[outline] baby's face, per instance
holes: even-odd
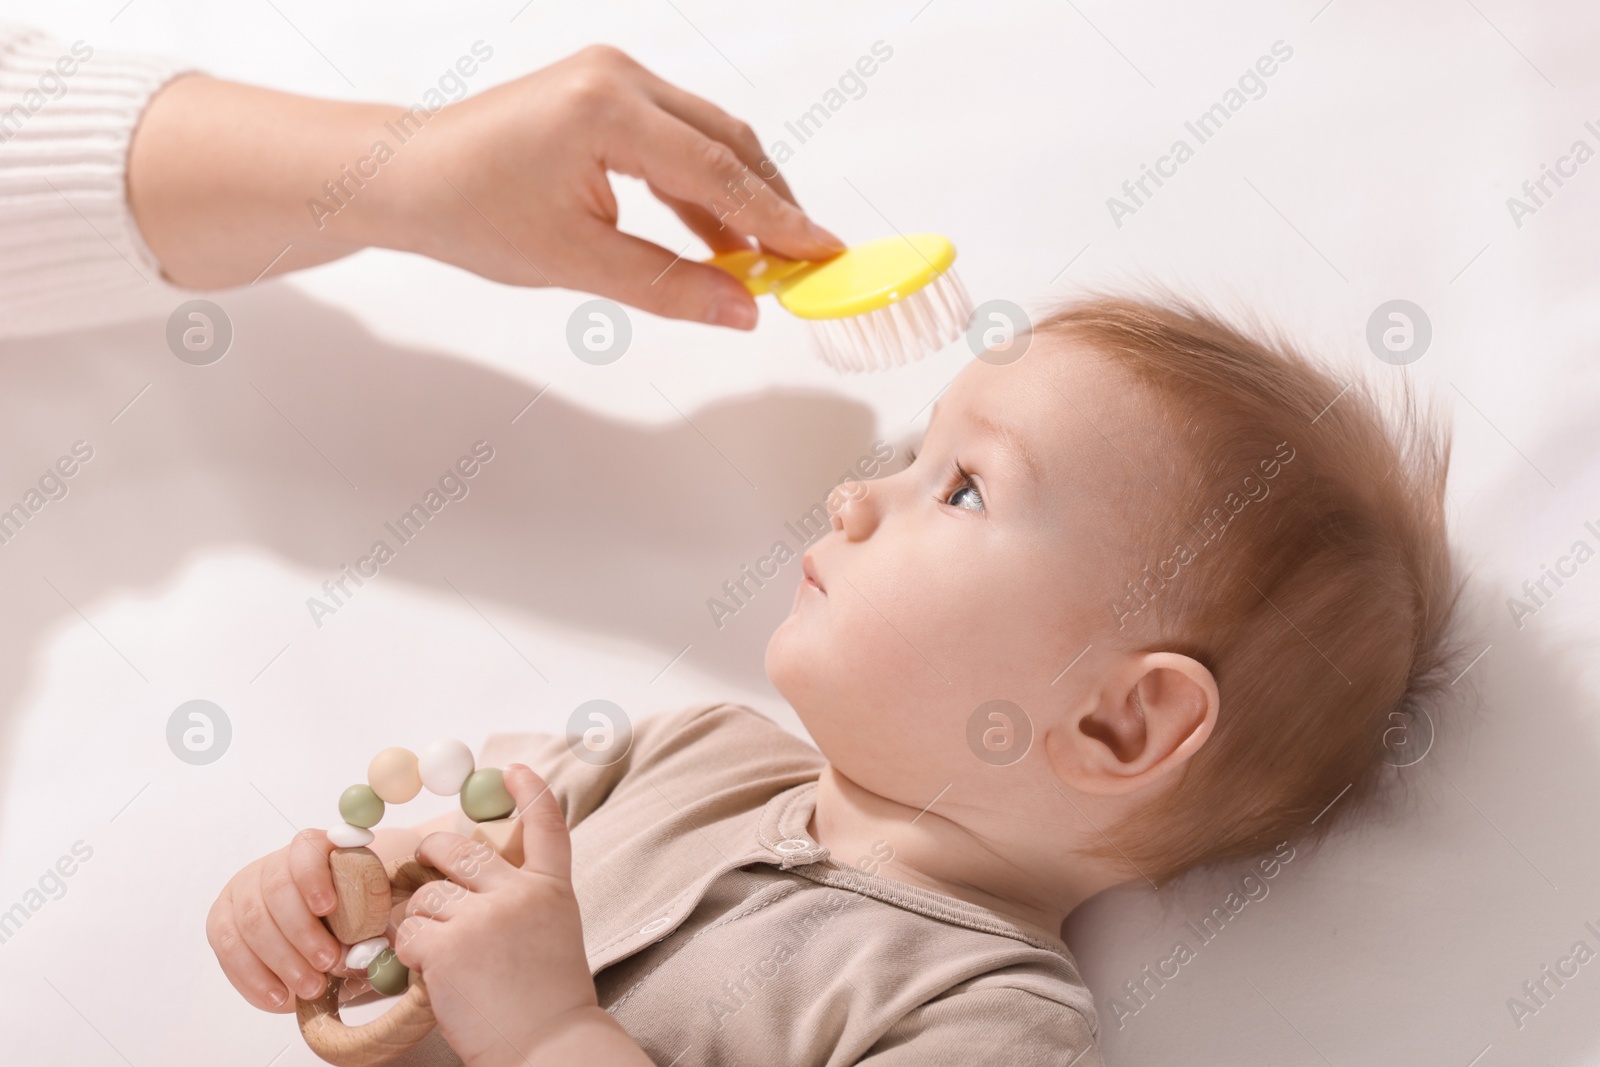
[[[981,704],[1000,698],[1021,707],[1037,731],[1059,724],[1062,710],[1096,683],[1089,661],[1061,674],[1086,646],[1112,644],[1111,593],[1137,574],[1127,547],[1132,501],[1146,502],[1139,470],[1156,470],[1161,462],[1151,414],[1119,372],[1071,341],[1036,336],[1024,359],[1005,367],[976,360],[962,371],[934,407],[927,433],[913,463],[898,473],[834,491],[833,529],[807,550],[818,587],[802,579],[791,614],[772,635],[766,652],[767,672],[839,773],[880,794],[919,808],[947,785],[973,792],[993,784],[995,767],[978,758],[968,744],[968,723]],[[1024,760],[1043,759],[1037,732]]]

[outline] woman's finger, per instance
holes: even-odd
[[[737,234],[758,238],[764,246],[790,258],[810,260],[830,258],[845,248],[841,240],[810,221],[797,206],[779,194],[755,169],[747,165],[733,149],[661,109],[640,105],[621,120],[619,128],[602,146],[608,168],[643,179],[667,195],[702,205],[721,224],[729,225]]]
[[[744,164],[758,171],[779,195],[793,204],[797,202],[788,184],[768,157],[751,127],[714,104],[663,79],[621,50],[610,46],[600,45],[587,49],[587,59],[608,71],[612,79],[643,93],[659,107],[714,140],[722,142],[735,152]]]
[[[676,254],[650,242],[602,224],[593,224],[580,228],[580,238],[589,253],[573,267],[573,276],[561,284],[606,297],[663,317],[691,320],[750,330],[759,318],[755,301],[740,281],[726,272]]]
[[[752,127],[729,114],[716,105],[665,81],[642,67],[640,83],[658,106],[709,137],[730,147],[745,165],[753,169],[784,199],[798,207],[798,202],[788,184],[761,144]]]
[[[750,241],[719,222],[711,212],[693,202],[670,196],[651,185],[651,192],[675,212],[682,221],[715,253],[719,253],[751,248]]]

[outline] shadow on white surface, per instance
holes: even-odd
[[[845,470],[865,453],[874,418],[866,407],[837,395],[786,390],[727,400],[654,426],[611,419],[473,362],[382,343],[345,315],[282,286],[228,295],[237,340],[228,356],[208,368],[182,365],[166,350],[160,321],[9,344],[0,366],[0,424],[12,442],[0,457],[0,485],[26,488],[78,439],[94,449],[58,501],[50,501],[4,546],[11,606],[5,625],[0,708],[13,707],[40,645],[61,622],[75,622],[114,592],[157,589],[197,555],[225,546],[250,545],[338,581],[381,538],[395,553],[367,583],[413,583],[479,608],[496,603],[607,640],[655,647],[663,664],[692,641],[696,666],[743,688],[762,687],[765,639],[792,601],[797,562],[761,585],[739,573],[779,538],[798,546],[794,532]],[[367,587],[345,578],[343,589],[306,588],[327,610],[297,602],[283,628],[284,641],[308,642],[361,602]],[[456,494],[414,534],[400,519],[484,440],[494,457],[447,489]],[[161,669],[161,651],[135,654],[127,638],[105,635],[134,678]],[[722,587],[742,580],[745,606],[718,627],[706,599],[739,605]],[[58,440],[59,449],[39,453],[36,442]]]

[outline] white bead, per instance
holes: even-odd
[[[373,959],[389,948],[390,944],[386,937],[380,936],[359,942],[348,947],[344,963],[346,968],[364,972]]]
[[[476,767],[472,752],[463,742],[453,739],[442,739],[432,743],[424,749],[419,758],[419,770],[423,784],[432,793],[443,796],[457,795]]]
[[[364,846],[371,843],[375,837],[374,833],[369,829],[359,827],[346,823],[341,823],[327,830],[328,839],[336,846],[343,848]]]

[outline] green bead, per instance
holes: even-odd
[[[393,949],[386,949],[371,961],[367,969],[367,977],[374,989],[385,995],[394,996],[405,992],[409,985],[409,969],[401,963]]]
[[[372,828],[382,819],[385,809],[384,803],[367,783],[349,786],[341,795],[338,806],[341,817],[351,825],[363,828]]]
[[[495,768],[483,768],[472,773],[467,779],[460,792],[461,805],[464,812],[475,822],[484,822],[504,818],[512,814],[516,804],[505,786],[502,770]]]

